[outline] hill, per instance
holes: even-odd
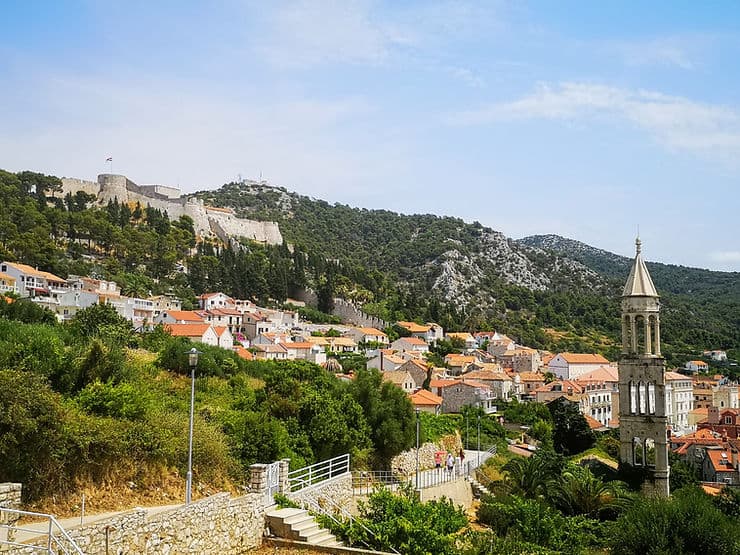
[[[119,203],[117,196],[102,204],[99,198],[83,190],[60,197],[61,179],[32,172],[0,173],[0,258],[30,264],[62,276],[73,273],[115,280],[127,295],[175,293],[188,309],[202,292],[217,290],[264,304],[279,304],[309,288],[317,293],[319,309],[329,313],[337,296],[386,321],[409,320],[436,321],[449,330],[501,330],[526,345],[553,350],[598,351],[612,358],[617,356],[619,294],[629,260],[581,244],[547,241],[514,241],[479,223],[432,215],[405,215],[383,210],[367,210],[314,199],[258,182],[229,183],[218,189],[194,194],[204,203],[182,199],[184,205],[220,207],[253,221],[277,222],[283,244],[257,243],[245,237],[201,236],[189,214],[170,214],[141,201]],[[677,364],[709,348],[739,349],[737,275],[663,265],[650,265],[663,296],[665,353]]]
[[[554,235],[534,237],[515,241],[477,222],[468,223],[456,218],[427,215],[405,215],[383,210],[367,210],[310,198],[260,182],[229,183],[216,190],[196,193],[209,204],[231,208],[242,217],[277,221],[286,240],[301,249],[337,262],[337,272],[346,279],[333,292],[361,304],[366,311],[390,321],[401,318],[438,320],[449,328],[470,329],[497,327],[532,345],[560,349],[600,350],[615,357],[614,343],[618,335],[618,299],[631,259]],[[740,281],[737,274],[654,263],[648,264],[664,302],[666,352],[679,363],[681,356],[689,357],[702,348],[740,348]],[[543,328],[555,328],[571,332],[568,340],[540,333]],[[603,336],[612,340],[612,348],[604,349]]]

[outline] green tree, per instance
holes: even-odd
[[[584,417],[580,412],[577,404],[571,402],[563,396],[546,404],[551,414],[554,428],[553,435],[553,445],[556,451],[568,455],[577,454],[593,446],[595,442],[595,436]]]
[[[710,497],[698,488],[685,487],[678,491],[671,498],[649,497],[636,502],[616,521],[611,538],[611,552],[617,555],[663,554],[668,555],[703,555],[709,553],[727,555],[740,553],[740,525],[737,520],[727,516],[714,506]]]
[[[375,369],[357,371],[350,390],[352,395],[362,408],[369,427],[378,462],[387,465],[392,457],[411,446],[415,440],[415,417],[412,405],[405,392],[395,385],[382,380],[381,373]]]

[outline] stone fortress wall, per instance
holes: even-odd
[[[102,206],[115,199],[119,202],[134,203],[139,202],[144,208],[148,205],[167,213],[171,220],[176,220],[185,215],[193,219],[195,231],[202,237],[218,237],[226,242],[229,237],[243,237],[268,244],[281,244],[283,239],[277,223],[248,220],[236,217],[231,211],[207,206],[199,199],[182,195],[179,189],[162,185],[138,185],[123,175],[101,174],[96,182],[70,178],[62,178],[62,194],[75,194],[80,191],[97,196],[97,203]]]

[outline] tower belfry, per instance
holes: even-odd
[[[645,468],[647,478],[643,485],[644,490],[665,496],[669,495],[669,478],[665,384],[665,362],[660,353],[660,307],[659,296],[641,255],[641,242],[638,236],[636,243],[636,255],[622,295],[622,352],[619,364],[620,463]]]

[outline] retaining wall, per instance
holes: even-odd
[[[227,493],[221,493],[174,509],[152,514],[145,509],[137,509],[89,524],[67,530],[68,534],[79,546],[86,555],[183,554],[241,554],[261,544],[264,527],[264,496],[260,494],[250,494],[240,497],[233,498]],[[12,550],[14,554],[30,555],[38,552],[30,548]]]

